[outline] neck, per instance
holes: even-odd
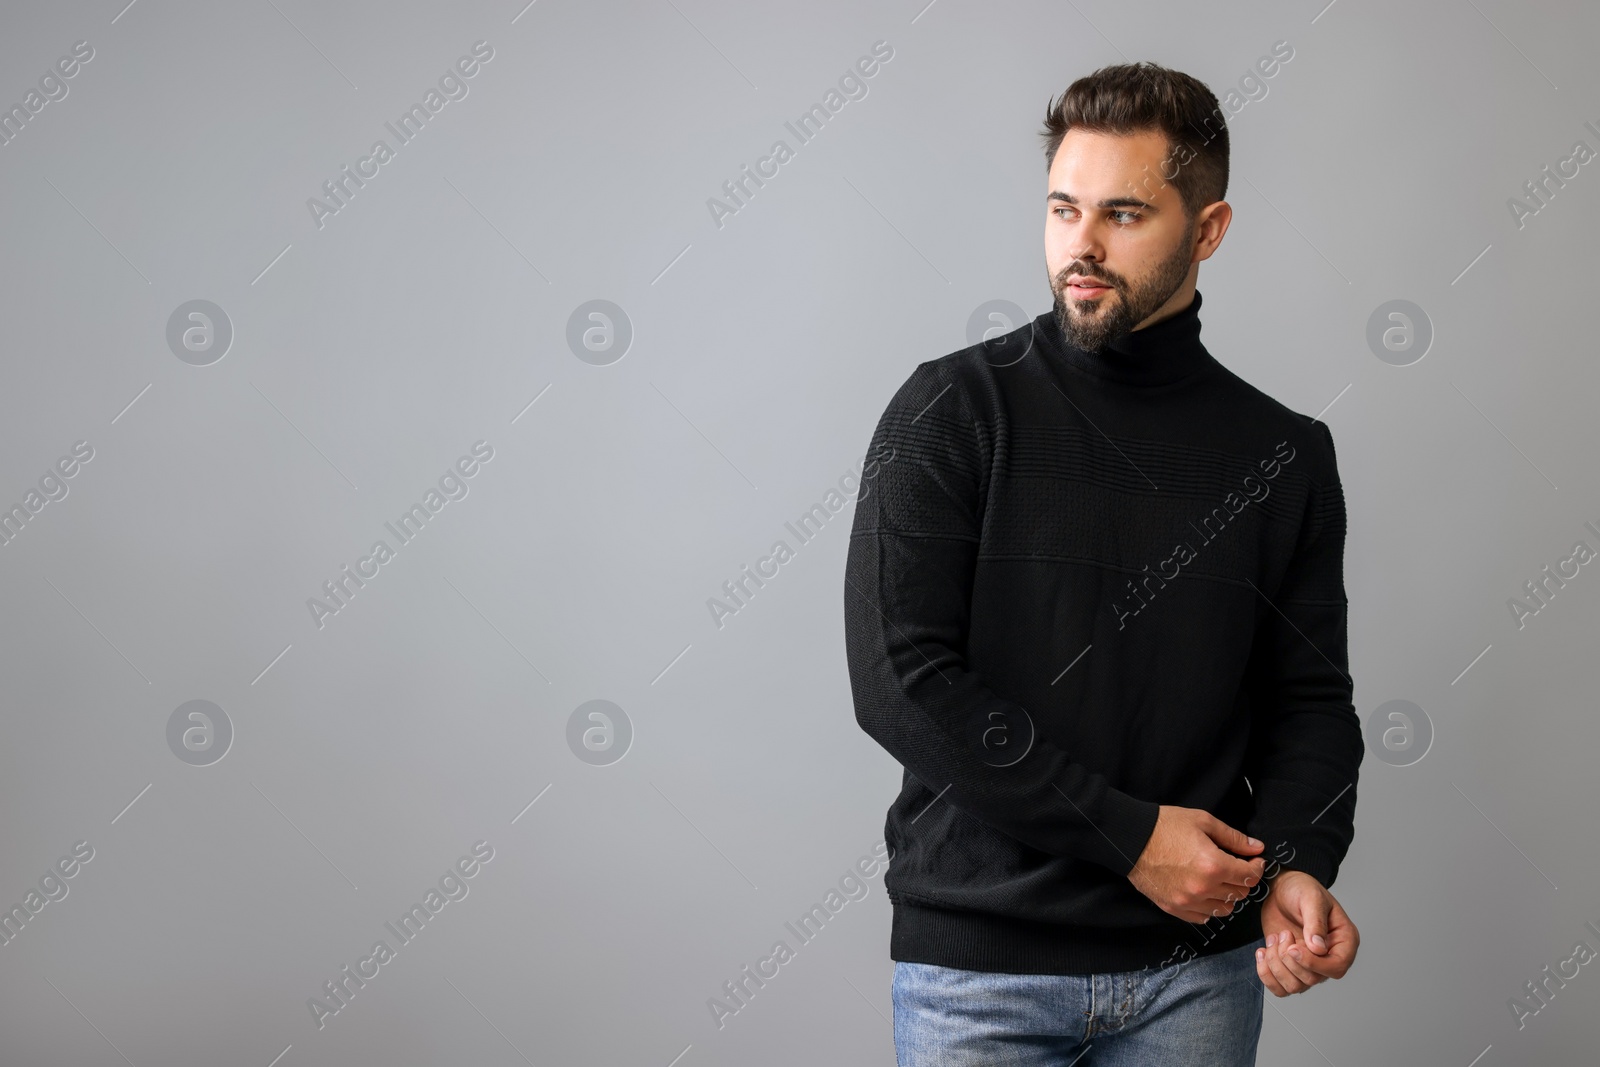
[[[1192,300],[1176,310],[1159,312],[1156,320],[1132,331],[1111,338],[1100,351],[1080,349],[1065,340],[1054,309],[1035,319],[1035,333],[1045,339],[1047,349],[1070,365],[1095,377],[1135,386],[1163,385],[1180,380],[1201,371],[1214,361],[1201,342],[1199,312],[1202,302],[1201,292],[1194,290]]]
[[[1179,287],[1165,303],[1144,322],[1134,327],[1134,331],[1150,328],[1189,309],[1193,303],[1197,291],[1190,283]]]

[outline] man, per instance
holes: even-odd
[[[1064,1065],[1092,1047],[1085,1063],[1232,1067],[1255,1063],[1264,988],[1281,997],[1347,973],[1360,937],[1329,889],[1351,841],[1362,737],[1348,676],[1343,551],[1347,515],[1328,426],[1285,407],[1223,367],[1200,342],[1198,270],[1227,232],[1228,137],[1215,96],[1198,80],[1150,63],[1107,67],[1075,82],[1048,112],[1045,253],[1055,308],[1021,328],[917,366],[885,410],[873,438],[882,462],[854,517],[844,588],[848,664],[857,723],[905,766],[902,791],[887,813],[896,1045],[901,1065]]]

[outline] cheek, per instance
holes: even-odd
[[[1125,261],[1135,265],[1136,271],[1146,269],[1141,265],[1164,259],[1171,254],[1174,236],[1165,235],[1148,228],[1132,227],[1112,232],[1107,245],[1123,256]]]

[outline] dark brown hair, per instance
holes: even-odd
[[[1159,172],[1144,179],[1157,189],[1164,179],[1176,189],[1190,219],[1205,205],[1225,198],[1229,167],[1229,137],[1223,113],[1214,94],[1203,83],[1189,75],[1148,62],[1106,66],[1074,81],[1060,97],[1047,106],[1045,128],[1041,131],[1049,170],[1065,133],[1073,127],[1100,133],[1123,134],[1154,131],[1165,134],[1168,148]]]

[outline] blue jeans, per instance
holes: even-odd
[[[1263,988],[1256,971],[1255,950],[1264,945],[1264,938],[1238,948],[1159,969],[1079,975],[1041,975],[983,972],[896,961],[893,980],[894,1034],[898,1067],[1165,1067],[1253,1067],[1263,1018]]]

